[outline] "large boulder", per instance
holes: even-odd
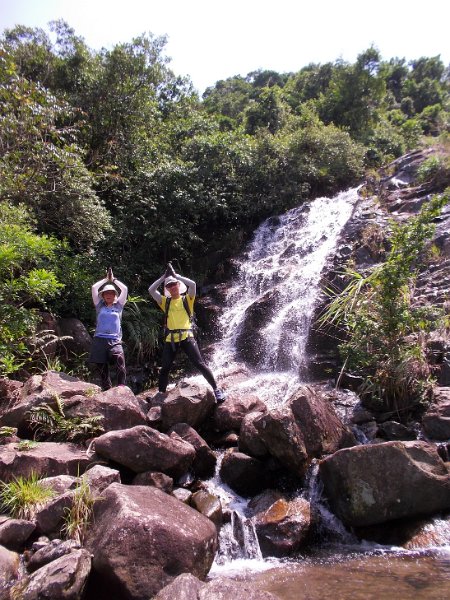
[[[95,415],[102,415],[101,426],[105,432],[130,428],[139,425],[147,425],[147,419],[132,391],[127,386],[119,386],[97,394],[86,396],[77,395],[70,398],[64,402],[64,412],[67,417],[87,417]]]
[[[213,424],[214,428],[219,431],[225,431],[234,430],[239,431],[244,418],[248,413],[255,412],[265,413],[267,409],[266,405],[256,395],[239,395],[231,393],[227,397],[226,402],[218,405],[214,413]]]
[[[240,429],[238,445],[241,452],[259,458],[267,457],[269,454],[267,447],[261,438],[257,429],[254,423],[256,419],[265,413],[257,412],[251,412],[246,414],[242,421]]]
[[[185,381],[181,381],[176,387],[166,394],[156,394],[153,398],[147,399],[150,405],[150,409],[147,416],[149,424],[163,431],[167,431],[169,428],[178,423],[185,423],[196,429],[210,416],[215,405],[215,399],[212,390],[202,385]]]
[[[261,440],[272,456],[279,460],[282,466],[289,470],[296,476],[300,478],[304,476],[310,461],[305,445],[302,432],[297,423],[289,407],[285,406],[281,408],[272,410],[253,419],[253,425],[258,433]]]
[[[94,586],[97,597],[108,597],[117,600],[140,600],[153,597],[161,589],[182,573],[190,573],[201,579],[205,578],[212,564],[217,546],[216,528],[211,521],[193,509],[155,488],[146,486],[126,486],[114,483],[103,492],[101,500],[95,505],[93,525],[87,533],[86,546],[93,554]]]
[[[302,433],[306,450],[309,457],[319,457],[325,454],[331,454],[340,448],[355,445],[356,441],[350,429],[344,425],[337,415],[331,402],[325,395],[320,393],[311,386],[303,386],[290,399],[288,403],[292,411],[296,422]]]
[[[366,526],[402,518],[436,513],[450,509],[450,474],[446,465],[439,456],[435,447],[424,442],[415,441],[392,442],[360,446],[340,450],[320,462],[320,474],[331,508],[344,523],[351,526]]]
[[[45,403],[55,409],[57,408],[57,400],[61,400],[65,403],[69,399],[75,396],[89,396],[101,391],[99,387],[93,384],[85,382],[61,372],[48,371],[42,375],[35,375],[28,379],[20,390],[20,394],[12,398],[0,418],[0,426],[10,426],[18,428],[19,436],[28,437],[33,433],[30,427],[27,414],[30,409]]]
[[[4,546],[10,550],[17,552],[22,552],[26,542],[34,532],[36,528],[36,524],[28,520],[20,519],[4,518],[0,517],[0,545]]]
[[[92,343],[92,339],[84,324],[79,319],[73,318],[62,318],[57,321],[56,326],[56,331],[59,337],[64,339],[59,340],[59,353],[64,354],[67,359],[75,355],[80,355],[88,353]]]
[[[174,477],[180,476],[188,471],[195,457],[195,450],[193,446],[174,433],[170,436],[146,426],[138,426],[120,431],[112,431],[96,438],[95,443],[95,449],[97,454],[128,468],[137,473],[148,471],[158,471]]]
[[[0,446],[0,480],[9,481],[14,477],[30,477],[33,472],[41,477],[50,477],[60,475],[66,475],[77,476],[85,472],[88,466],[97,462],[99,458],[95,454],[88,456],[85,450],[74,444],[49,442],[42,442],[27,450],[18,450],[16,443]]]

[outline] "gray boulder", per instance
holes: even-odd
[[[47,564],[36,571],[28,578],[15,585],[12,589],[13,598],[15,594],[23,600],[74,600],[78,600],[82,597],[83,593],[91,567],[91,556],[85,549],[80,549],[64,555],[57,559]]]
[[[0,480],[9,481],[14,477],[22,476],[27,477],[34,473],[42,477],[51,477],[61,475],[77,476],[83,473],[89,465],[97,462],[99,456],[93,455],[88,457],[85,450],[74,444],[49,442],[41,442],[31,449],[24,451],[19,451],[16,444],[8,444],[0,447]]]
[[[79,320],[75,318],[62,318],[57,320],[56,327],[56,332],[60,338],[67,338],[61,340],[59,343],[59,353],[64,354],[67,359],[74,355],[81,355],[89,352],[92,343],[92,339],[84,324]]]
[[[147,416],[149,424],[163,431],[167,431],[169,428],[178,423],[185,423],[196,429],[210,416],[215,405],[215,400],[213,392],[205,386],[191,383],[182,380],[177,386],[165,395],[160,394],[156,394],[154,398],[149,400],[150,409]]]
[[[188,471],[195,456],[195,448],[175,434],[171,437],[150,427],[138,426],[126,430],[109,432],[95,439],[95,449],[97,454],[126,467],[137,473],[147,471],[159,471],[176,478]]]
[[[116,600],[139,600],[152,597],[181,573],[191,573],[201,579],[205,578],[212,564],[217,546],[216,528],[212,522],[193,509],[155,488],[146,486],[126,486],[115,483],[103,491],[102,498],[95,506],[93,524],[87,534],[86,545],[94,554],[93,566],[96,583],[103,591],[108,590]]]
[[[435,447],[424,442],[414,441],[392,442],[360,446],[340,450],[320,462],[320,475],[324,485],[325,493],[333,510],[345,524],[352,526],[365,526],[418,515],[429,515],[450,509],[450,474],[445,464],[439,456]]]
[[[35,523],[24,519],[17,519],[7,518],[0,521],[0,544],[10,550],[17,552],[22,552],[27,541],[36,529]]]
[[[96,415],[103,416],[101,424],[105,432],[130,428],[139,425],[147,425],[147,418],[133,392],[126,386],[119,386],[103,392],[87,396],[75,395],[64,402],[64,412],[67,417],[87,417]]]

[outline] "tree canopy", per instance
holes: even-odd
[[[177,76],[170,68],[165,39],[148,33],[108,50],[93,51],[66,22],[50,22],[48,31],[20,26],[4,31],[0,41],[0,204],[5,212],[26,210],[28,221],[18,220],[17,225],[31,243],[32,236],[54,247],[64,244],[54,272],[64,276],[64,288],[42,290],[35,302],[49,302],[53,311],[89,318],[83,289],[111,263],[120,277],[133,282],[134,293],[145,293],[149,283],[161,273],[168,258],[176,260],[179,268],[202,281],[212,280],[221,263],[238,250],[260,221],[319,195],[330,194],[360,181],[366,168],[378,166],[414,147],[423,134],[436,137],[448,131],[449,71],[438,57],[384,60],[373,46],[361,53],[353,65],[340,60],[322,65],[310,64],[291,74],[261,70],[219,81],[199,98],[188,79]],[[20,270],[8,271],[12,281],[23,276]],[[22,302],[11,297],[11,307]]]

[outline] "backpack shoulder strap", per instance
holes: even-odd
[[[164,310],[165,316],[165,320],[164,325],[167,326],[167,323],[168,315],[170,307],[171,297],[166,297],[165,308],[165,312]]]
[[[182,298],[183,305],[187,313],[190,320],[192,319],[192,314],[189,305],[186,295],[183,295]]]

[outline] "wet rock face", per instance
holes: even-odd
[[[243,326],[236,339],[236,348],[238,357],[254,368],[261,365],[265,358],[265,353],[264,349],[266,344],[265,336],[262,332],[263,326],[271,320],[267,316],[271,314],[275,307],[277,296],[276,290],[272,289],[254,302],[246,311]]]
[[[450,473],[434,446],[425,442],[413,441],[407,442],[389,442],[355,447],[341,450],[323,460],[320,465],[320,475],[323,482],[326,495],[333,510],[345,524],[352,526],[363,526],[376,524],[403,518],[436,513],[450,509]]]
[[[311,523],[311,514],[309,502],[301,498],[291,501],[284,499],[278,499],[265,511],[257,515],[255,525],[261,550],[264,556],[275,556],[279,557],[288,556],[299,549],[304,542],[308,534]]]

